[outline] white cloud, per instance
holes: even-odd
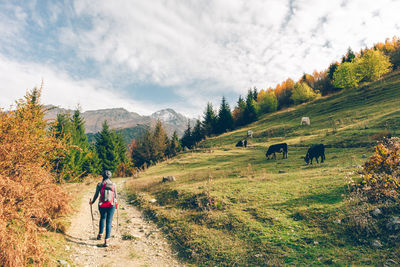
[[[200,90],[227,90],[227,88],[240,92],[252,85],[262,86],[271,85],[290,76],[296,78],[303,72],[327,67],[329,63],[345,52],[349,45],[359,50],[361,39],[369,45],[382,39],[375,36],[392,36],[395,32],[393,24],[397,17],[392,11],[391,17],[382,16],[388,10],[396,10],[398,4],[387,0],[383,3],[374,1],[350,1],[344,8],[341,1],[292,1],[293,15],[290,12],[288,3],[281,1],[223,1],[153,1],[149,2],[137,1],[95,1],[88,1],[76,1],[76,9],[79,15],[91,16],[95,28],[88,30],[79,30],[73,33],[83,39],[78,43],[86,56],[102,62],[109,61],[117,65],[125,63],[138,78],[148,80],[161,85],[178,86],[188,84],[194,80],[204,80],[215,81],[215,86]],[[333,45],[330,49],[322,46],[328,41]],[[379,16],[371,16],[378,11]],[[280,64],[285,69],[279,69]]]
[[[95,80],[75,81],[66,71],[59,73],[56,66],[33,66],[44,71],[46,84],[56,93],[48,98],[62,105],[74,105],[78,103],[95,108],[124,105],[136,111],[148,113],[149,109],[155,107],[143,102],[142,106],[115,92],[120,89],[114,81],[123,77],[133,83],[146,83],[171,88],[184,99],[171,104],[173,108],[189,113],[202,112],[207,101],[219,102],[222,95],[237,93],[244,94],[251,85],[263,88],[273,86],[289,77],[297,79],[305,72],[325,69],[333,60],[339,60],[350,45],[356,52],[365,45],[369,46],[397,34],[400,26],[400,18],[397,13],[400,8],[400,1],[351,0],[344,2],[340,0],[325,1],[315,0],[234,0],[188,0],[184,1],[172,0],[133,1],[117,0],[73,0],[73,8],[66,13],[71,23],[65,23],[57,29],[60,45],[57,49],[73,50],[77,62],[94,61],[100,71]],[[32,73],[23,68],[24,63],[13,62],[12,75],[21,79],[16,78],[12,81],[2,78],[1,83],[10,82],[23,88],[39,81],[37,75],[44,75],[39,71]],[[16,38],[27,18],[25,10],[11,7],[19,21],[6,28],[8,21],[0,19],[0,35]],[[51,4],[49,22],[59,21],[61,7]],[[40,18],[37,11],[32,11],[34,21],[42,28],[46,21]],[[64,88],[75,88],[72,93],[60,91]],[[34,10],[35,1],[27,10]],[[98,91],[99,84],[108,84]],[[76,18],[88,23],[76,23]],[[4,66],[5,56],[0,63]],[[18,84],[19,80],[28,84]],[[217,95],[218,99],[209,99]],[[97,96],[92,101],[91,95]]]
[[[66,108],[75,109],[79,103],[83,110],[89,110],[103,108],[109,108],[122,107],[128,110],[138,112],[142,114],[150,114],[158,107],[149,103],[138,103],[122,95],[100,86],[97,81],[91,80],[82,80],[78,81],[73,79],[65,72],[55,70],[40,64],[15,62],[4,57],[0,56],[0,73],[6,74],[1,77],[0,93],[2,96],[0,99],[0,107],[7,109],[14,104],[16,100],[21,98],[25,95],[26,91],[36,87],[40,87],[43,78],[42,103],[56,105]]]

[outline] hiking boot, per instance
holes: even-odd
[[[108,247],[109,245],[109,240],[107,239],[105,239],[103,247]]]
[[[102,236],[102,234],[98,234],[96,239],[99,240],[101,240]]]

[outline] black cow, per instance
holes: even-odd
[[[304,159],[307,165],[308,163],[312,164],[313,157],[314,159],[315,157],[317,164],[318,162],[318,157],[321,157],[321,163],[323,163],[325,159],[325,149],[323,144],[315,144],[317,145],[313,145],[309,148],[307,153]]]
[[[247,140],[245,139],[243,140],[238,141],[238,144],[237,142],[236,147],[247,147]]]
[[[279,144],[275,144],[270,146],[267,151],[266,154],[267,159],[269,159],[269,156],[273,154],[274,159],[276,159],[276,152],[280,153],[281,151],[283,154],[283,159],[288,157],[287,156],[288,152],[287,151],[287,144],[285,143],[281,143]]]

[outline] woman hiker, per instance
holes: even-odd
[[[112,175],[111,171],[106,170],[103,174],[103,181],[97,184],[95,193],[92,200],[88,201],[91,206],[96,200],[100,193],[99,202],[99,206],[98,204],[100,215],[99,229],[99,233],[97,236],[97,240],[101,240],[103,233],[104,228],[104,224],[106,224],[106,231],[104,243],[104,247],[108,247],[111,233],[113,215],[118,205],[117,200],[117,193],[116,186],[110,179]]]

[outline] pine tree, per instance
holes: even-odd
[[[167,155],[171,157],[176,155],[180,150],[181,152],[181,146],[179,140],[179,138],[176,131],[175,130],[171,138],[171,141],[169,142],[168,151]]]
[[[56,118],[55,125],[53,125],[51,129],[54,134],[55,137],[60,139],[63,138],[67,138],[68,140],[72,137],[70,136],[69,136],[71,132],[72,125],[71,125],[69,117],[67,113],[59,113]]]
[[[257,120],[257,104],[253,97],[253,94],[250,89],[246,98],[246,105],[245,109],[243,113],[243,120],[245,124],[248,124]]]
[[[258,89],[255,87],[254,87],[252,92],[253,100],[257,101],[258,93]]]
[[[208,103],[206,109],[204,113],[203,122],[203,128],[206,136],[211,136],[211,135],[216,133],[216,130],[217,118],[214,111],[211,103]]]
[[[223,133],[227,131],[232,130],[234,127],[234,122],[232,114],[229,105],[226,101],[225,97],[223,97],[221,103],[221,105],[219,111],[217,123],[217,133]]]
[[[118,155],[118,159],[120,163],[123,162],[125,162],[127,158],[126,156],[127,148],[124,140],[122,135],[121,134],[114,131],[112,133],[113,138],[115,141],[117,153]]]
[[[356,57],[355,53],[354,53],[350,47],[349,47],[345,56],[342,57],[342,61],[341,63],[349,62],[353,62],[353,61]]]
[[[164,129],[160,120],[158,120],[156,124],[152,138],[153,139],[152,146],[151,145],[153,152],[152,151],[153,156],[153,160],[154,162],[158,162],[160,160],[164,157],[167,150],[168,144],[168,137]]]
[[[151,145],[153,140],[152,139],[152,135],[150,131],[146,130],[142,136],[137,140],[136,144],[136,148],[134,147],[132,148],[132,152],[131,154],[132,160],[137,167],[141,167],[145,164],[147,165],[151,165],[152,161],[152,152]]]
[[[192,135],[193,143],[197,143],[203,140],[205,137],[204,131],[201,123],[200,120],[197,120],[192,132]]]
[[[72,117],[71,122],[72,129],[71,134],[71,139],[72,145],[77,146],[71,152],[71,160],[70,164],[72,165],[71,167],[77,175],[84,175],[83,166],[86,154],[88,153],[87,148],[88,150],[88,140],[85,134],[84,122],[81,116],[79,109],[76,109]]]
[[[188,122],[187,128],[184,133],[181,139],[182,148],[183,147],[191,148],[192,147],[194,143],[193,141],[192,130],[190,124],[190,122]]]
[[[59,139],[63,139],[68,146],[68,150],[66,150],[64,157],[57,160],[56,163],[55,171],[61,174],[64,179],[82,178],[84,176],[88,174],[88,168],[83,167],[89,165],[85,164],[85,160],[89,160],[86,155],[89,153],[88,148],[89,146],[87,137],[85,134],[84,122],[78,109],[76,109],[72,117],[67,113],[61,113],[57,115],[56,122],[54,126],[51,129],[55,137]]]
[[[233,112],[233,116],[235,125],[237,127],[245,125],[243,116],[245,108],[246,108],[246,103],[240,95],[236,106]]]
[[[175,132],[175,136],[173,136],[176,140],[169,141],[168,137],[160,121],[157,121],[156,125],[153,131],[146,131],[131,147],[131,156],[133,161],[136,166],[140,167],[146,164],[148,166],[154,164],[158,162],[167,156],[171,155],[175,155],[178,150],[179,152],[179,140]]]
[[[97,133],[95,137],[96,142],[95,145],[98,156],[100,160],[101,171],[110,170],[108,171],[114,172],[118,166],[120,162],[120,157],[118,149],[117,141],[116,140],[116,135],[109,128],[107,121],[104,121],[101,132]]]

